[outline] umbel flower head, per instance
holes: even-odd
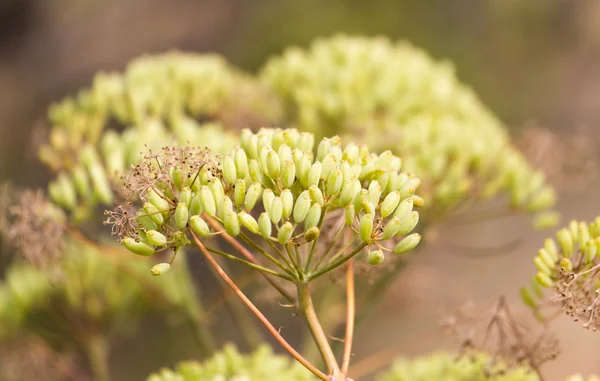
[[[546,185],[544,175],[533,169],[511,143],[507,132],[501,122],[484,106],[471,89],[459,82],[450,64],[434,62],[425,52],[405,42],[393,43],[384,37],[372,38],[336,36],[315,41],[308,50],[289,48],[282,56],[272,59],[261,72],[261,78],[283,99],[286,122],[302,130],[312,131],[317,134],[349,136],[353,141],[366,143],[369,147],[378,151],[390,150],[404,159],[404,169],[422,176],[423,185],[420,194],[426,201],[427,218],[439,220],[454,210],[463,201],[475,198],[487,199],[502,192],[507,193],[513,207],[536,215],[536,224],[543,226],[556,223],[557,215],[549,211],[555,203],[555,192]]]
[[[234,145],[233,135],[224,130],[240,125],[249,126],[276,118],[278,108],[257,81],[233,68],[218,56],[175,53],[142,57],[131,62],[124,73],[99,73],[90,88],[82,90],[74,97],[69,97],[50,107],[48,118],[51,125],[47,144],[41,147],[39,154],[41,160],[59,175],[50,185],[49,193],[57,204],[74,214],[76,220],[84,220],[96,204],[111,205],[115,197],[112,186],[129,166],[139,161],[144,147],[159,148],[166,144],[209,144],[215,151],[228,150]]]
[[[540,319],[544,319],[544,313],[543,308],[556,303],[570,316],[576,321],[581,322],[585,328],[596,331],[600,325],[600,261],[598,257],[600,242],[600,217],[590,223],[572,220],[568,226],[557,231],[554,239],[548,238],[533,260],[537,273],[533,278],[530,287],[522,287],[521,296],[525,303],[535,310]],[[540,302],[544,295],[542,291],[547,288],[552,290],[553,294],[549,300]]]
[[[401,171],[402,160],[388,151],[378,155],[370,152],[367,147],[351,143],[343,146],[339,137],[325,138],[315,145],[314,135],[295,130],[261,129],[257,134],[245,129],[241,135],[241,144],[224,155],[213,155],[207,149],[191,148],[165,148],[158,154],[150,154],[127,175],[125,187],[138,195],[142,206],[128,212],[110,212],[109,221],[125,246],[134,253],[146,255],[169,248],[177,248],[188,243],[188,233],[200,240],[225,233],[255,247],[268,262],[284,272],[276,275],[289,280],[310,280],[330,271],[359,253],[365,252],[368,263],[376,265],[384,261],[387,252],[402,254],[411,250],[420,242],[420,234],[412,232],[419,220],[419,213],[413,209],[421,203],[414,194],[421,181],[412,174]],[[321,228],[325,219],[335,219],[336,232],[329,249],[315,250],[321,238]],[[351,234],[345,246],[334,252],[330,248],[345,234]],[[208,248],[219,255],[224,253]]]
[[[256,381],[270,380],[287,381],[313,381],[317,378],[299,364],[291,361],[286,357],[274,354],[269,346],[263,344],[251,354],[240,354],[233,345],[226,345],[222,351],[215,354],[210,358],[201,363],[190,361],[180,363],[175,370],[163,369],[149,376],[146,381],[195,381],[199,380],[210,381],[233,380]]]

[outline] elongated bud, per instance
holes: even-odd
[[[159,211],[152,203],[148,202],[146,202],[143,206],[144,212],[159,226],[163,224],[164,222],[164,218],[162,214]]]
[[[221,202],[225,194],[223,186],[219,178],[212,178],[208,186],[211,191],[212,194],[215,201],[215,205],[219,205]]]
[[[558,242],[561,248],[562,252],[565,257],[570,257],[574,252],[574,245],[573,238],[570,231],[567,229],[560,229],[556,234]]]
[[[294,230],[294,226],[289,222],[284,223],[279,230],[278,235],[278,240],[280,244],[285,245],[290,241],[292,235]]]
[[[337,194],[341,190],[343,182],[343,176],[342,171],[338,169],[333,169],[328,176],[327,181],[326,191],[328,195],[332,195]]]
[[[388,171],[379,171],[375,176],[375,180],[380,184],[382,191],[382,192],[387,188],[390,177],[388,173]]]
[[[172,266],[168,263],[161,263],[154,265],[151,269],[151,274],[154,276],[158,276],[163,275],[168,272],[171,267]]]
[[[246,187],[245,180],[241,179],[238,179],[235,184],[234,189],[234,196],[235,204],[239,206],[243,205],[245,200],[246,192]]]
[[[267,174],[268,172],[270,178],[276,180],[274,179],[278,179],[281,171],[281,167],[279,157],[275,151],[271,150],[268,152],[267,159]]]
[[[174,218],[176,225],[180,230],[186,228],[189,217],[189,213],[188,209],[187,204],[179,202],[177,206],[175,211]]]
[[[321,217],[322,208],[320,204],[314,203],[310,208],[307,214],[306,218],[304,222],[305,226],[305,230],[308,230],[318,225]]]
[[[318,238],[320,234],[320,230],[319,228],[315,226],[307,230],[305,234],[304,233],[304,238],[306,242],[311,242]]]
[[[400,202],[393,215],[399,218],[402,219],[409,213],[413,210],[413,200],[411,197]]]
[[[279,160],[280,163],[284,163],[287,161],[292,161],[292,151],[290,147],[286,144],[284,143],[277,149],[277,153]]]
[[[199,194],[204,212],[211,217],[214,217],[216,214],[216,205],[214,197],[210,189],[206,186],[201,186]]]
[[[257,160],[253,159],[249,161],[249,173],[252,180],[257,183],[262,183],[263,182],[262,171],[259,164]]]
[[[248,189],[245,199],[244,204],[245,208],[249,211],[251,211],[254,207],[261,196],[262,192],[262,187],[260,183],[253,183]]]
[[[179,197],[179,202],[181,202],[186,204],[189,206],[190,206],[192,197],[192,193],[190,188],[188,187],[183,187],[181,191]]]
[[[91,190],[90,185],[89,179],[86,170],[81,166],[76,166],[72,171],[73,182],[77,191],[77,193],[84,197],[89,194]]]
[[[382,240],[386,240],[390,239],[396,235],[402,223],[400,219],[399,218],[394,216],[386,225],[383,232],[382,236]]]
[[[376,158],[375,164],[382,168],[387,168],[389,165],[391,161],[394,156],[391,151],[387,150],[383,152]]]
[[[240,234],[240,224],[238,219],[238,215],[235,212],[231,211],[225,214],[224,219],[224,227],[226,231],[230,236],[235,237]]]
[[[238,215],[241,225],[248,229],[251,233],[258,234],[259,230],[258,223],[254,218],[253,216],[247,213],[242,211]]]
[[[291,188],[294,183],[296,175],[296,167],[293,161],[289,160],[283,162],[282,171],[280,181],[283,188]]]
[[[409,186],[403,185],[399,191],[400,193],[401,199],[405,199],[411,197],[415,194],[415,188]]]
[[[359,178],[362,181],[368,179],[369,179],[375,174],[378,169],[378,168],[374,163],[370,163],[363,166],[360,173]]]
[[[151,230],[155,230],[158,229],[158,226],[149,216],[145,215],[143,210],[141,210],[136,213],[136,219],[147,231]]]
[[[356,196],[360,192],[361,188],[360,182],[356,177],[344,183],[339,198],[341,205],[347,206]]]
[[[375,215],[375,207],[368,199],[364,199],[362,203],[362,208],[365,212],[366,213]]]
[[[595,240],[590,239],[582,246],[582,250],[586,261],[588,263],[594,260],[596,256],[598,251],[598,247]]]
[[[537,308],[537,304],[534,298],[531,294],[528,288],[524,287],[523,286],[520,290],[520,295],[523,302],[527,305],[532,308]]]
[[[296,164],[297,166],[296,170],[298,179],[303,186],[308,187],[309,185],[309,179],[310,171],[312,167],[311,161],[308,155],[303,155]]]
[[[283,202],[281,198],[282,197],[277,197],[275,196],[270,207],[267,211],[271,220],[274,224],[278,224],[281,220],[283,215]]]
[[[222,199],[222,201],[218,208],[218,216],[223,220],[226,214],[232,211],[233,211],[233,204],[230,198],[226,196]]]
[[[322,139],[318,146],[317,151],[317,160],[321,161],[330,151],[332,145],[330,139],[326,138]]]
[[[349,143],[344,149],[342,158],[350,163],[354,163],[359,157],[359,150],[358,146],[354,143]]]
[[[313,186],[317,186],[320,180],[322,171],[322,165],[321,163],[317,161],[310,168],[308,174],[307,185],[308,187]]]
[[[538,252],[538,256],[542,261],[548,268],[553,269],[555,266],[555,260],[552,256],[552,255],[548,253],[545,249],[540,249]]]
[[[419,213],[416,211],[412,211],[403,218],[400,219],[401,223],[398,230],[396,234],[400,236],[404,236],[411,232],[415,228],[418,223],[419,219]]]
[[[571,260],[568,258],[561,258],[560,263],[559,262],[560,267],[565,269],[565,270],[570,272],[573,270],[573,266]]]
[[[241,146],[245,151],[249,150],[251,145],[252,145],[252,137],[256,137],[250,129],[246,128],[244,128],[240,133],[240,142]]]
[[[353,204],[355,208],[356,214],[360,213],[361,210],[362,212],[363,206],[363,201],[367,201],[368,191],[365,189],[361,189],[354,199]]]
[[[331,153],[328,153],[322,161],[322,168],[321,179],[327,179],[329,175],[337,166],[337,160],[335,156]]]
[[[167,242],[167,238],[161,233],[155,230],[151,230],[146,232],[146,237],[149,243],[153,245],[154,246],[164,246]]]
[[[552,280],[549,276],[549,275],[543,272],[538,272],[536,276],[536,280],[538,284],[544,287],[549,288],[554,286],[554,282]]]
[[[350,204],[351,205],[347,205],[345,209],[345,221],[346,225],[351,226],[353,224],[355,216],[356,216],[355,211],[354,205]]]
[[[312,201],[319,204],[323,206],[325,203],[323,194],[321,190],[318,186],[314,185],[313,185],[309,187],[308,191]]]
[[[289,189],[285,189],[281,192],[280,197],[282,201],[282,208],[283,206],[282,213],[284,218],[288,218],[292,213],[294,206],[294,202],[292,193]]]
[[[275,196],[272,190],[267,188],[265,189],[264,189],[262,198],[263,200],[263,204],[264,210],[268,212],[270,209]]]
[[[154,254],[155,250],[153,247],[145,243],[136,241],[136,240],[130,237],[125,237],[122,242],[125,247],[130,251],[135,254],[146,256],[150,256]]]
[[[203,167],[200,171],[199,177],[199,181],[200,185],[208,185],[211,179],[215,177],[213,175],[207,167]]]
[[[418,245],[421,240],[421,235],[417,233],[414,233],[409,235],[404,238],[398,243],[394,249],[394,254],[403,254],[414,249]]]
[[[304,132],[302,132],[299,137],[297,143],[297,147],[303,151],[304,152],[311,152],[313,151],[314,143],[314,135],[310,133]]]
[[[368,193],[367,198],[369,202],[371,202],[375,208],[379,203],[379,202],[382,192],[382,187],[379,183],[379,182],[375,180],[370,183],[368,189]]]
[[[270,238],[272,231],[272,224],[268,214],[264,211],[259,217],[258,222],[259,228],[259,232],[263,238],[268,239]]]
[[[373,224],[374,218],[372,214],[366,214],[361,217],[359,225],[359,236],[361,240],[366,243],[372,243],[372,237],[371,237],[373,230]]]
[[[394,213],[400,202],[400,195],[398,191],[393,191],[386,196],[382,204],[381,209],[381,214],[384,218]]]
[[[297,200],[296,200],[294,208],[293,213],[294,220],[298,223],[300,223],[304,221],[306,217],[311,206],[311,199],[308,191],[306,190],[299,195]]]
[[[222,172],[224,180],[229,184],[233,185],[237,179],[237,172],[234,160],[231,155],[224,155],[222,161]]]
[[[175,168],[171,168],[170,174],[170,178],[172,183],[176,190],[181,190],[184,181],[183,180],[183,173],[181,169],[176,167]]]
[[[210,231],[209,227],[205,221],[199,216],[195,215],[190,218],[189,223],[190,226],[195,233],[203,237],[207,237],[210,236]]]
[[[382,263],[385,259],[385,257],[383,251],[379,250],[373,250],[375,251],[370,251],[367,256],[367,260],[370,265],[377,265]]]
[[[544,249],[551,255],[555,262],[559,257],[558,254],[558,248],[555,241],[551,238],[547,238],[544,242]]]
[[[244,179],[247,177],[249,169],[247,157],[246,152],[242,149],[238,147],[234,147],[234,161],[236,169],[236,175],[238,179]]]
[[[538,271],[542,272],[549,275],[551,274],[551,269],[547,267],[539,256],[535,256],[533,260],[534,264]]]
[[[264,173],[268,174],[268,160],[269,152],[273,150],[266,145],[265,145],[260,148],[259,153],[258,162],[260,166],[260,168]]]

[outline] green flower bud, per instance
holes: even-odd
[[[293,161],[288,160],[283,163],[280,181],[283,188],[291,188],[294,183],[296,175],[296,167]]]
[[[421,197],[417,195],[412,195],[411,198],[415,207],[423,207],[424,203],[424,199]]]
[[[241,224],[245,227],[251,232],[255,234],[258,234],[259,230],[258,222],[255,220],[253,216],[247,213],[242,211],[238,215]]]
[[[366,243],[372,243],[372,238],[371,236],[373,232],[373,226],[374,218],[372,214],[366,214],[361,217],[359,225],[359,236],[362,241]]]
[[[305,234],[304,233],[304,238],[306,242],[311,242],[318,238],[320,234],[320,230],[319,228],[315,226],[307,230]]]
[[[382,168],[387,168],[389,165],[391,161],[394,156],[391,151],[387,150],[383,152],[377,157],[377,158],[375,162],[376,165]]]
[[[90,184],[88,176],[86,170],[81,166],[76,166],[72,171],[73,182],[78,194],[84,197],[90,193]]]
[[[332,171],[338,167],[337,161],[335,156],[331,153],[328,153],[322,161],[322,164],[321,179],[327,179],[329,175]]]
[[[375,207],[370,201],[366,200],[365,199],[362,203],[362,208],[365,212],[366,213],[375,215],[375,211],[376,211]]]
[[[573,270],[573,266],[571,260],[567,258],[561,258],[560,262],[559,263],[560,267],[565,269],[565,270],[570,272]]]
[[[353,203],[355,208],[356,214],[360,213],[361,210],[362,212],[363,206],[363,201],[367,201],[368,191],[365,189],[361,189],[357,195],[355,197]]]
[[[549,275],[552,273],[551,269],[547,267],[539,256],[535,256],[533,261],[535,266],[537,269],[539,271]]]
[[[238,215],[235,212],[232,211],[228,212],[224,215],[224,227],[226,231],[230,236],[235,237],[240,234],[240,224],[238,219]]]
[[[413,210],[413,199],[411,198],[407,198],[400,202],[393,215],[399,218],[402,219],[409,213]]]
[[[250,129],[246,128],[240,132],[240,142],[241,146],[244,150],[249,151],[252,144],[252,137],[256,137]]]
[[[277,153],[279,160],[280,163],[284,163],[287,161],[292,161],[292,151],[290,147],[286,144],[284,143],[278,147]]]
[[[246,192],[246,185],[245,180],[241,179],[238,179],[235,184],[234,189],[234,196],[235,204],[239,206],[243,205],[245,200]]]
[[[317,186],[321,177],[322,169],[322,165],[321,163],[317,161],[310,168],[308,173],[307,186],[308,187],[313,186]]]
[[[347,206],[356,196],[360,192],[361,188],[360,181],[356,178],[352,178],[352,179],[344,183],[341,191],[339,200],[340,200],[341,205]]]
[[[261,183],[262,185],[263,180],[262,171],[258,162],[255,159],[251,159],[249,163],[249,173],[252,180],[256,183]]]
[[[351,226],[353,224],[355,216],[356,216],[355,211],[354,205],[350,204],[351,205],[347,205],[345,209],[345,219],[346,225]]]
[[[210,231],[209,227],[205,221],[199,216],[195,215],[190,218],[189,223],[190,226],[195,233],[203,237],[209,237],[210,235]]]
[[[149,256],[154,255],[155,249],[151,246],[142,242],[139,242],[134,239],[130,237],[125,237],[122,242],[125,247],[130,251],[135,254],[145,256]]]
[[[284,218],[288,218],[292,213],[294,206],[294,201],[292,193],[289,189],[285,189],[281,192],[280,197],[282,201],[282,208],[283,206],[282,213]]]
[[[180,230],[186,228],[189,217],[189,213],[188,209],[187,204],[179,202],[177,206],[174,214],[174,218],[176,225]]]
[[[267,211],[271,220],[274,224],[278,224],[281,219],[282,219],[283,213],[283,202],[281,198],[279,197],[274,197],[272,203],[270,207]]]
[[[223,220],[226,214],[232,211],[233,211],[233,204],[230,198],[226,196],[222,199],[221,203],[218,208],[218,213],[217,213],[220,219]]]
[[[549,276],[549,275],[543,272],[538,272],[536,276],[536,280],[538,284],[544,287],[549,288],[553,287],[554,286],[554,282],[552,280]]]
[[[267,172],[270,178],[274,180],[279,178],[280,173],[281,169],[279,157],[275,151],[271,150],[269,150],[267,154]]]
[[[299,138],[297,143],[297,147],[304,152],[311,152],[313,151],[314,143],[314,135],[310,133],[304,132],[302,132]]]
[[[333,169],[329,174],[327,178],[327,182],[326,191],[328,195],[333,195],[337,194],[341,190],[344,178],[343,177],[342,171],[338,169]]]
[[[400,193],[397,191],[393,191],[386,196],[382,204],[381,209],[381,214],[384,218],[394,213],[400,202]]]
[[[200,170],[199,179],[200,186],[201,185],[208,185],[209,183],[214,177],[213,175],[208,168],[204,167]],[[196,182],[193,183],[196,184]]]
[[[146,196],[146,200],[156,207],[156,209],[163,211],[165,211],[169,209],[170,205],[168,201],[158,194],[155,190],[151,188],[147,191]]]
[[[421,235],[417,233],[414,233],[407,236],[398,243],[394,249],[394,254],[403,254],[414,249],[418,245],[421,240]]]
[[[184,181],[183,180],[183,173],[181,169],[176,167],[175,168],[171,168],[170,173],[170,175],[171,181],[174,186],[176,190],[181,190]]]
[[[143,210],[141,210],[136,213],[136,220],[147,230],[154,230],[158,229],[158,226],[149,216],[145,215]]]
[[[88,170],[93,187],[94,193],[102,203],[107,204],[111,204],[113,201],[113,193],[111,189],[110,184],[107,178],[103,168],[100,164],[96,163],[89,166]]]
[[[418,223],[419,219],[419,214],[416,210],[411,212],[404,216],[406,217],[399,219],[401,220],[401,224],[396,234],[400,236],[404,236],[411,232],[415,228]]]
[[[272,134],[271,144],[275,150],[279,148],[280,145],[284,143],[285,139],[284,138],[284,132],[282,129],[278,128],[274,130],[273,131],[273,136]]]
[[[163,275],[168,272],[171,266],[169,263],[161,263],[154,265],[151,270],[151,274],[154,276],[158,276]]]
[[[230,185],[234,184],[237,179],[237,171],[234,159],[231,155],[224,155],[222,161],[222,172],[224,180]]]
[[[268,214],[264,211],[259,217],[258,222],[259,228],[259,232],[263,238],[268,239],[270,238],[272,230],[272,224]]]
[[[274,199],[275,199],[275,196],[272,190],[267,188],[268,189],[264,189],[263,194],[263,206],[266,212],[269,212],[270,209]]]
[[[212,194],[215,201],[215,205],[219,205],[225,195],[224,189],[220,179],[216,178],[212,178],[209,182],[208,186]]]
[[[321,161],[330,151],[332,146],[330,139],[326,138],[322,139],[318,146],[317,151],[317,160]]]
[[[159,226],[163,224],[164,222],[164,218],[162,214],[159,211],[152,203],[148,202],[147,202],[143,204],[143,209],[148,216]]]
[[[285,245],[290,241],[292,235],[294,230],[294,226],[289,222],[284,223],[279,230],[278,235],[278,240],[280,244]]]
[[[367,256],[367,260],[370,265],[377,265],[383,262],[385,259],[384,253],[380,250],[376,250],[369,252]]]
[[[304,222],[305,226],[305,230],[308,230],[318,225],[321,217],[322,208],[320,204],[316,203],[310,207],[310,208],[307,214],[306,218]]]
[[[588,263],[592,261],[593,261],[596,256],[598,251],[598,247],[596,241],[591,239],[590,238],[582,247],[582,251],[584,255],[585,261]]]
[[[307,215],[311,205],[311,198],[308,191],[304,190],[298,197],[295,203],[293,213],[294,220],[298,223],[303,222]]]
[[[354,143],[350,143],[344,148],[342,159],[346,160],[350,163],[354,163],[355,161],[359,159],[359,150],[358,146]]]
[[[234,155],[234,161],[236,169],[236,175],[238,179],[244,179],[247,177],[249,170],[248,162],[246,152],[242,149],[238,147],[235,147],[233,157]]]
[[[155,230],[150,230],[146,232],[146,237],[149,243],[153,245],[154,246],[162,246],[166,245],[167,241],[167,238],[161,233]]]
[[[260,148],[259,153],[258,161],[260,168],[262,172],[268,174],[268,164],[267,162],[268,160],[269,152],[273,150],[266,145],[265,145]]]
[[[379,183],[383,194],[383,190],[387,189],[388,184],[390,176],[389,175],[387,171],[378,171],[375,176],[375,180]]]
[[[308,191],[312,201],[321,205],[325,205],[324,197],[321,190],[318,186],[314,185],[313,185],[309,187]]]
[[[215,217],[216,213],[216,205],[214,197],[210,189],[206,186],[202,186],[199,193],[203,209],[205,213],[211,217]]]
[[[188,187],[183,187],[181,191],[179,197],[179,202],[181,202],[186,204],[189,206],[191,203],[192,196],[192,192],[190,188]]]
[[[251,211],[254,207],[261,196],[262,194],[262,189],[263,189],[261,184],[257,182],[255,182],[249,187],[245,198],[244,205],[246,209],[246,210]]]
[[[548,253],[545,249],[540,249],[538,252],[538,256],[541,260],[548,268],[553,269],[555,266],[555,260],[552,256],[552,255]]]
[[[537,308],[537,304],[535,300],[531,294],[528,288],[524,287],[523,286],[520,290],[520,296],[524,303],[532,308]]]
[[[560,229],[556,234],[558,242],[565,257],[570,257],[574,252],[574,245],[573,238],[571,232],[567,229]]]
[[[544,242],[544,248],[552,257],[554,261],[558,260],[559,256],[558,255],[558,248],[555,241],[551,238],[547,238]]]
[[[370,163],[368,164],[363,166],[358,179],[362,181],[370,178],[375,174],[378,169],[378,168],[374,163]]]
[[[297,168],[296,169],[297,175],[300,182],[304,187],[309,187],[309,179],[310,175],[310,171],[312,167],[311,159],[307,156],[309,155],[305,155],[299,159],[299,160],[296,164]],[[320,177],[320,172],[319,175]]]
[[[402,224],[402,222],[399,218],[394,216],[386,225],[383,232],[382,236],[382,240],[386,240],[390,239],[396,235]]]
[[[415,188],[410,186],[405,185],[403,186],[402,186],[399,192],[400,192],[401,199],[403,200],[410,197],[414,195],[415,191]]]
[[[378,181],[374,180],[369,185],[367,198],[375,208],[379,203],[382,192],[382,188]]]

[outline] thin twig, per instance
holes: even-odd
[[[355,307],[355,292],[354,279],[353,260],[349,259],[347,266],[346,277],[347,299],[346,329],[344,343],[344,349],[341,370],[343,374],[347,374],[350,363],[352,348],[354,329]]]

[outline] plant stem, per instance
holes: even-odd
[[[312,280],[338,267],[344,263],[352,258],[368,245],[366,243],[362,243],[360,246],[348,255],[340,259],[326,267],[312,274],[311,273],[307,280]]]
[[[334,354],[316,314],[308,286],[308,283],[304,282],[297,283],[298,299],[299,308],[304,317],[328,370],[329,374],[339,380],[343,380],[345,379],[338,365]]]
[[[236,294],[251,311],[263,324],[280,344],[299,362],[323,381],[329,381],[329,377],[319,370],[298,353],[281,335],[273,326],[270,322],[236,285],[223,270],[192,231],[192,236],[195,243],[210,264],[215,270],[232,289]]]
[[[354,329],[355,307],[355,290],[354,281],[353,260],[348,260],[346,276],[347,300],[346,329],[344,343],[344,349],[341,369],[342,373],[347,374],[350,362],[352,348]]]
[[[84,343],[85,348],[84,349],[89,362],[90,369],[94,381],[110,381],[110,376],[108,360],[108,344],[105,338],[99,334],[94,334]]]
[[[275,271],[253,263],[237,257],[217,249],[211,248],[207,248],[208,251],[222,256],[236,262],[242,263],[248,266],[261,272],[275,276],[290,281],[294,280],[292,278],[285,274],[278,273]]]

